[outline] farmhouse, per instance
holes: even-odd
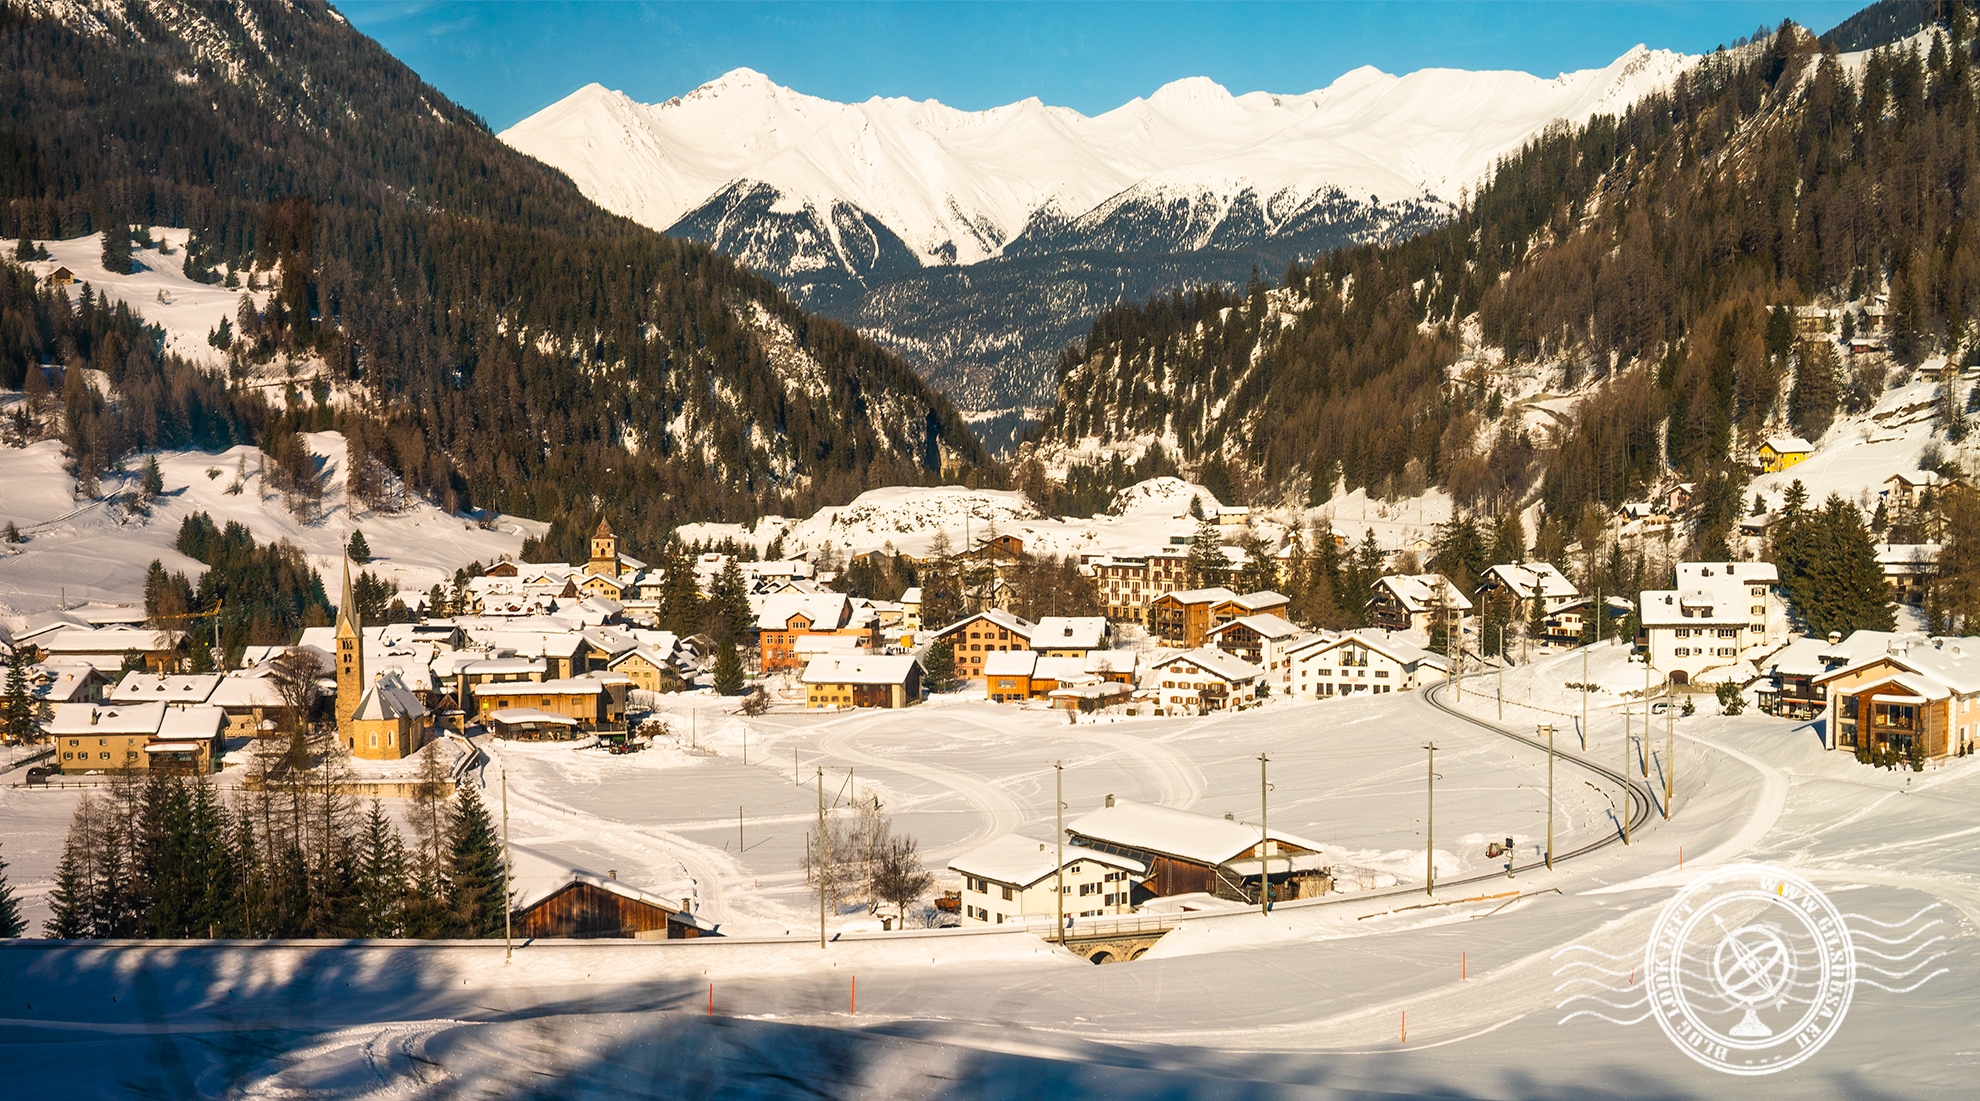
[[[1317,637],[1299,644],[1287,654],[1290,665],[1289,693],[1296,698],[1310,700],[1358,694],[1382,694],[1412,690],[1429,676],[1442,674],[1448,665],[1443,656],[1418,647],[1379,629],[1362,629],[1331,638]]]
[[[1140,883],[1149,894],[1160,897],[1199,892],[1237,901],[1257,902],[1263,878],[1269,874],[1272,898],[1279,901],[1316,896],[1331,891],[1331,879],[1318,843],[1276,830],[1266,831],[1254,824],[1108,796],[1104,807],[1074,820],[1067,828],[1068,840],[1085,848],[1142,862],[1148,869]]]
[[[1775,590],[1779,573],[1772,563],[1680,563],[1677,568],[1677,589],[1641,592],[1641,641],[1653,668],[1670,676],[1675,683],[1686,684],[1706,670],[1732,665],[1747,648],[1780,641],[1786,635],[1786,608]]]
[[[1387,575],[1377,580],[1370,607],[1373,626],[1394,631],[1415,631],[1428,636],[1442,620],[1455,619],[1460,625],[1473,607],[1473,602],[1442,574]]]
[[[1010,833],[953,858],[948,867],[963,877],[960,912],[964,925],[997,925],[1009,923],[1054,923],[1063,899],[1063,911],[1067,919],[1099,917],[1133,912],[1133,888],[1148,869],[1145,863],[1134,858],[1075,845],[1064,846],[1064,865],[1059,864],[1059,847],[1054,843]]]
[[[61,704],[42,729],[57,750],[59,766],[64,773],[158,771],[210,772],[220,753],[225,716],[218,708],[203,705],[175,709],[160,701],[131,705]]]
[[[1798,464],[1806,459],[1812,451],[1812,445],[1804,438],[1787,436],[1773,436],[1764,441],[1759,450],[1758,457],[1763,472],[1770,473],[1778,472]]]
[[[875,642],[872,618],[856,619],[850,598],[840,594],[798,594],[757,597],[758,608],[757,627],[761,668],[765,673],[803,668],[804,659],[799,656],[797,643],[800,638],[835,636],[847,640],[846,645],[859,649],[871,649]]]
[[[1153,665],[1146,676],[1143,687],[1160,690],[1156,698],[1158,712],[1169,715],[1192,715],[1243,708],[1254,702],[1265,670],[1217,649],[1207,647],[1188,651]]]
[[[619,881],[615,869],[602,875],[569,866],[522,846],[512,846],[514,865],[512,881],[515,897],[512,919],[516,938],[580,938],[689,939],[716,934],[716,927],[692,914],[689,899],[669,900]]]
[[[888,656],[860,654],[842,657],[829,655],[816,657],[807,664],[801,677],[806,689],[806,707],[813,710],[865,707],[898,709],[920,703],[925,675],[919,660],[911,656]]]

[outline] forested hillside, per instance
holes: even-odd
[[[1790,25],[1750,46],[1711,55],[1664,92],[1576,131],[1557,127],[1505,162],[1449,226],[1392,246],[1344,249],[1311,266],[1293,265],[1278,287],[1166,297],[1106,313],[1060,363],[1060,399],[1032,452],[1061,466],[1160,444],[1171,457],[1259,492],[1278,486],[1320,503],[1342,483],[1396,497],[1443,484],[1468,508],[1544,498],[1550,515],[1569,533],[1587,505],[1616,506],[1667,472],[1701,485],[1698,546],[1721,546],[1738,508],[1742,466],[1759,436],[1788,428],[1817,438],[1838,412],[1876,399],[1887,370],[1941,351],[1972,358],[1971,325],[1980,297],[1980,246],[1969,223],[1977,164],[1973,21],[1966,6],[1948,6],[1945,28],[1924,46],[1878,49],[1854,73],[1811,35]],[[1888,292],[1890,354],[1841,364],[1796,337],[1793,306],[1862,304]],[[1510,401],[1509,367],[1523,367],[1588,396],[1552,431],[1535,431]]]
[[[324,5],[49,4],[0,2],[0,235],[48,239],[158,224],[192,228],[187,271],[252,271],[275,289],[268,307],[242,320],[261,357],[284,356],[354,397],[337,411],[385,468],[444,505],[493,507],[555,521],[554,540],[583,531],[604,510],[635,545],[650,545],[681,518],[735,517],[849,498],[866,485],[925,482],[983,457],[952,407],[895,358],[843,326],[803,315],[772,284],[702,246],[669,239],[593,207],[561,174],[515,152]],[[271,412],[178,364],[149,361],[141,339],[72,340],[71,332],[120,324],[113,319],[63,320],[67,305],[10,284],[0,385],[28,384],[29,366],[49,360],[59,388],[78,366],[104,366],[118,385],[134,376],[170,402],[126,391],[107,428],[73,425],[77,441],[103,435],[108,462],[133,446],[256,439]],[[293,428],[333,417],[322,404],[277,413]]]

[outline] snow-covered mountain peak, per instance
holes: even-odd
[[[1195,76],[1175,80],[1161,86],[1148,99],[1149,104],[1165,110],[1174,111],[1200,109],[1225,110],[1236,106],[1236,100],[1225,87],[1207,77]]]

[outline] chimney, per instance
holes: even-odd
[[[1226,812],[1224,816],[1226,821],[1234,821],[1234,814],[1231,812]]]
[[[1110,792],[1105,798],[1105,806],[1111,808],[1115,806],[1115,796]]]
[[[683,896],[681,900],[680,912],[685,913],[691,913],[693,898]]]
[[[1828,633],[1827,640],[1829,644],[1834,645],[1840,642],[1842,637],[1841,632],[1832,630]]]
[[[616,869],[608,870],[608,877],[612,880],[616,881],[617,877]]]

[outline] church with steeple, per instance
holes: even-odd
[[[361,615],[355,601],[349,563],[346,559],[335,633],[336,691],[336,714],[338,738],[354,756],[376,760],[401,759],[419,750],[428,738],[428,709],[395,671],[365,677],[364,643]]]

